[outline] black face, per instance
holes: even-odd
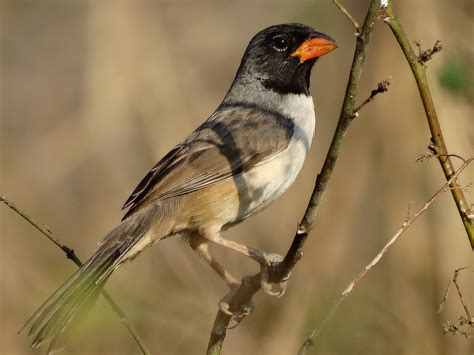
[[[282,94],[291,93],[309,95],[310,73],[316,59],[310,59],[300,63],[299,57],[290,55],[305,41],[310,38],[320,37],[331,40],[327,35],[318,32],[308,26],[301,24],[283,24],[267,28],[255,35],[249,44],[242,59],[237,75],[243,79],[249,76],[261,81],[265,87]]]

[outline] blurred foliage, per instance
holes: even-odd
[[[441,86],[446,90],[455,96],[462,97],[474,103],[474,78],[473,61],[471,57],[470,61],[466,56],[459,56],[456,58],[449,58],[444,61],[438,72],[438,79]]]

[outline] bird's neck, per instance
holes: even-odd
[[[237,71],[236,75],[230,90],[234,87],[238,87],[249,88],[262,86],[263,88],[283,95],[286,94],[293,94],[310,96],[310,91],[309,93],[311,70],[317,59],[313,59],[306,62],[302,63],[295,67],[287,68],[289,70],[282,70],[269,73],[263,72],[251,65],[247,61],[243,60]]]
[[[254,106],[261,109],[277,112],[286,116],[298,122],[308,121],[314,121],[314,106],[312,98],[309,94],[296,94],[292,93],[282,94],[276,91],[267,88],[258,80],[245,81],[239,80],[233,83],[221,105],[224,106],[240,104]]]

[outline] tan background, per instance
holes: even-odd
[[[1,192],[49,227],[84,259],[95,250],[97,241],[121,219],[120,206],[148,169],[183,137],[211,114],[227,90],[250,36],[268,25],[285,22],[305,22],[336,38],[340,48],[318,62],[312,75],[312,90],[317,109],[317,130],[310,156],[293,188],[268,210],[228,232],[226,236],[265,250],[284,254],[305,207],[316,173],[321,166],[338,118],[354,46],[354,29],[329,0],[309,1],[158,1],[1,0]],[[296,268],[286,296],[278,300],[259,293],[254,314],[228,334],[224,354],[293,354],[353,276],[371,259],[405,219],[410,200],[417,209],[445,181],[437,161],[414,162],[429,143],[429,133],[413,78],[388,28],[381,22],[375,31],[362,78],[359,102],[384,78],[394,77],[390,90],[365,109],[351,127],[313,231],[305,247],[305,256]],[[442,315],[435,314],[453,269],[472,264],[472,253],[452,198],[446,194],[411,228],[330,319],[311,354],[473,354],[474,341],[442,334],[441,321],[456,321],[463,311],[453,291]],[[219,300],[227,292],[222,282],[179,240],[166,240],[118,272],[106,286],[139,330],[154,354],[203,354]],[[473,2],[468,0],[399,1],[396,8],[410,37],[431,45],[439,38],[446,48],[429,63],[429,79],[449,151],[466,156],[473,154],[474,130],[472,110]],[[33,354],[25,334],[15,334],[28,316],[76,267],[54,246],[6,207],[0,207],[1,229],[0,269],[1,305],[1,354]],[[139,349],[103,300],[95,307],[84,328],[65,354],[139,354]],[[233,253],[217,252],[238,276],[257,270],[257,266]],[[439,81],[453,66],[460,70],[461,90],[445,90]],[[473,268],[459,277],[468,303],[474,312]],[[346,1],[347,6],[362,23],[367,1]],[[473,167],[460,180],[465,184],[474,180]],[[465,193],[472,203],[474,196],[472,191]]]

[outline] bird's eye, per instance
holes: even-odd
[[[278,35],[272,38],[272,46],[275,50],[280,51],[284,51],[287,49],[289,45],[289,41],[287,37],[280,35]]]

